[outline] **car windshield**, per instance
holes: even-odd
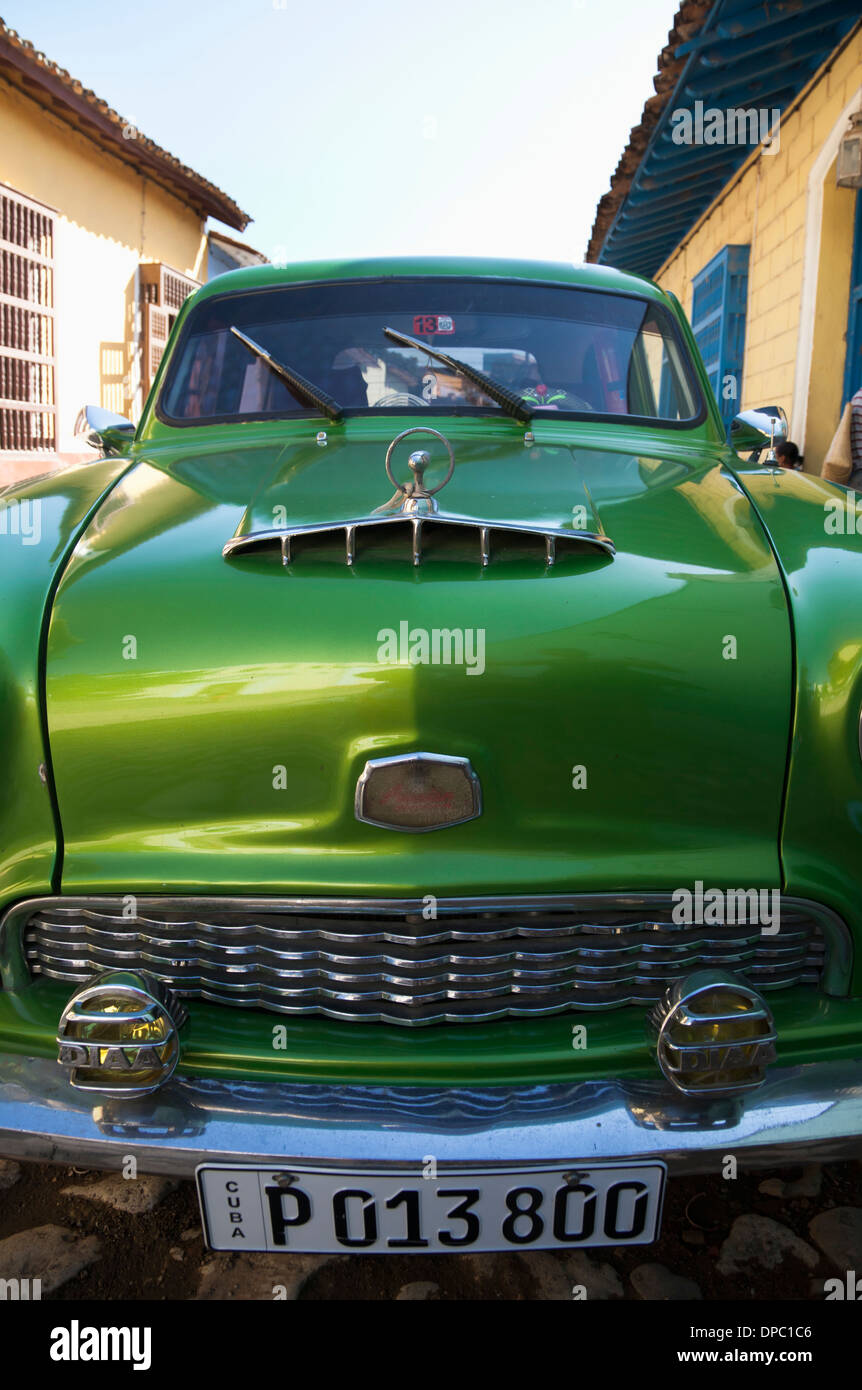
[[[170,422],[186,423],[316,414],[293,394],[284,378],[244,345],[231,330],[238,327],[279,362],[327,393],[346,411],[501,413],[501,408],[476,383],[423,350],[393,342],[383,331],[389,327],[476,369],[521,397],[533,412],[555,412],[576,417],[617,416],[680,423],[700,418],[703,400],[671,316],[660,306],[639,297],[585,289],[491,280],[424,278],[272,287],[211,298],[192,308],[173,353],[159,401],[159,415]]]

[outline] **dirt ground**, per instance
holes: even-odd
[[[393,1256],[216,1255],[204,1248],[194,1183],[155,1184],[152,1209],[131,1214],[95,1197],[106,1174],[40,1164],[22,1164],[0,1193],[0,1279],[11,1276],[3,1251],[22,1250],[28,1241],[8,1242],[7,1238],[42,1227],[63,1228],[66,1250],[99,1248],[95,1259],[41,1296],[61,1301],[223,1298],[331,1300],[416,1298],[454,1300],[535,1300],[571,1298],[574,1286],[586,1284],[588,1298],[701,1297],[705,1300],[823,1299],[823,1280],[840,1272],[840,1259],[821,1250],[808,1227],[814,1217],[836,1208],[852,1210],[862,1229],[862,1162],[743,1174],[731,1182],[718,1177],[669,1180],[661,1236],[654,1246],[571,1252]],[[763,1255],[762,1227],[743,1241],[738,1218],[754,1215],[778,1224],[787,1249]],[[737,1269],[721,1273],[718,1266],[735,1222]],[[645,1265],[661,1267],[657,1286],[635,1273]],[[806,1195],[791,1195],[801,1176]],[[69,1187],[93,1190],[71,1194]]]

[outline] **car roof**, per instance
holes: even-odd
[[[664,302],[667,296],[650,280],[605,266],[569,263],[497,258],[428,257],[380,257],[364,259],[303,262],[246,267],[220,275],[195,292],[194,301],[221,294],[276,286],[364,279],[435,277],[494,278],[556,284],[632,294]]]

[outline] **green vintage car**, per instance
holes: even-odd
[[[771,446],[785,429],[778,407],[737,417],[730,441],[680,304],[652,283],[602,267],[481,260],[416,259],[257,267],[219,277],[185,302],[139,426],[90,410],[99,459],[7,490],[1,510],[3,763],[0,956],[0,1153],[112,1167],[133,1153],[143,1171],[198,1175],[204,1222],[214,1249],[423,1251],[649,1243],[658,1229],[666,1173],[846,1152],[862,1122],[862,757],[862,547],[852,493],[776,466]]]

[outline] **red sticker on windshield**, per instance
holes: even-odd
[[[413,335],[425,335],[454,333],[455,329],[454,321],[451,316],[443,315],[424,315],[415,315],[413,322]]]

